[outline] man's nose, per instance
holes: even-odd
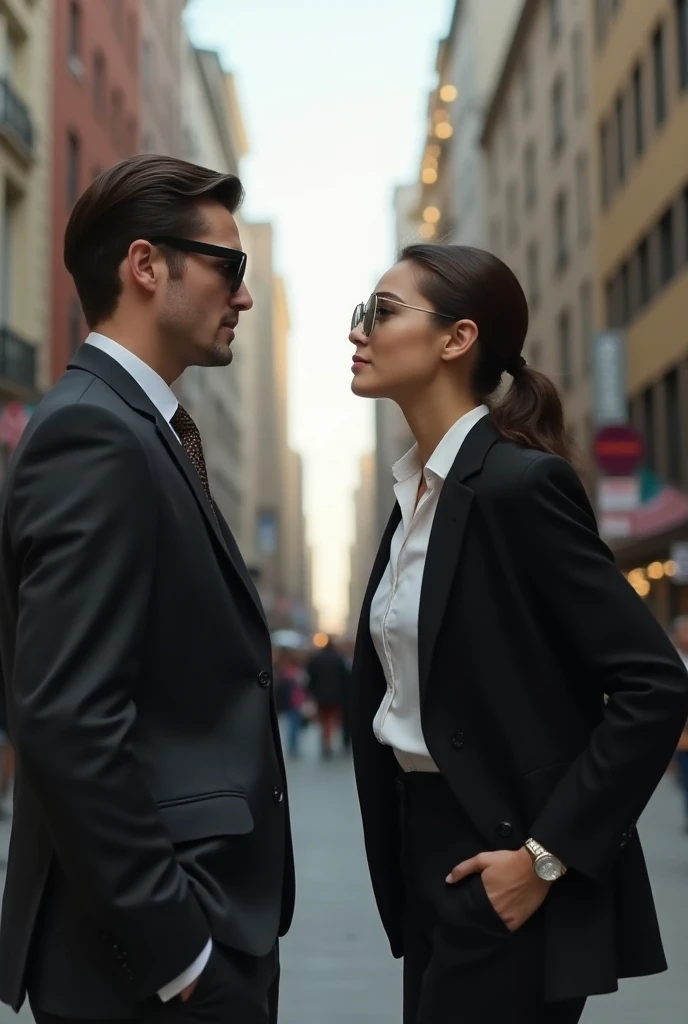
[[[236,292],[232,294],[231,303],[232,308],[242,311],[248,311],[253,307],[254,301],[245,283],[243,282]]]

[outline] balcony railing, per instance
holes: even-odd
[[[28,390],[34,390],[36,383],[36,350],[35,346],[7,327],[0,327],[0,376]]]
[[[33,155],[34,141],[34,130],[28,106],[19,98],[6,77],[0,77],[0,129],[6,135],[10,134],[16,137],[27,151],[29,155]]]

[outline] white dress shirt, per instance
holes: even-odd
[[[128,349],[104,335],[93,332],[88,335],[85,343],[96,347],[118,362],[134,379],[169,424],[178,407],[178,400],[169,386],[151,367]],[[190,984],[198,978],[207,965],[212,949],[212,940],[209,940],[204,949],[196,959],[185,971],[159,990],[158,994],[163,1002],[167,1002],[179,994]]]
[[[417,444],[391,468],[396,481],[394,489],[401,512],[401,520],[391,541],[390,560],[371,603],[370,624],[371,637],[385,674],[387,690],[373,723],[374,733],[379,742],[392,747],[402,768],[408,771],[438,771],[428,751],[421,726],[418,651],[418,623],[421,588],[432,526],[442,486],[465,439],[471,430],[489,411],[485,405],[481,405],[462,417],[448,430],[423,469]],[[416,506],[418,491],[423,473],[427,489]]]

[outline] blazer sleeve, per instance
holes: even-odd
[[[148,998],[190,965],[209,939],[209,926],[179,864],[135,754],[136,699],[144,665],[148,606],[154,581],[158,496],[143,446],[122,420],[98,406],[79,404],[56,410],[36,427],[17,463],[7,509],[10,536],[18,568],[18,595],[16,649],[12,675],[5,682],[11,692],[13,737],[23,771],[42,808],[60,866],[85,913],[92,917],[135,999]]]
[[[579,684],[607,697],[602,721],[594,728],[588,744],[566,773],[530,830],[533,837],[568,866],[598,881],[605,876],[627,843],[638,819],[669,764],[688,714],[688,676],[680,658],[661,626],[619,570],[608,547],[600,538],[592,509],[578,475],[565,460],[544,454],[533,461],[515,491],[511,521],[512,537],[538,606],[552,626],[554,643],[559,637],[563,650],[574,650],[584,669]]]

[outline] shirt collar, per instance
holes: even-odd
[[[444,436],[432,454],[426,465],[426,470],[438,478],[445,480],[464,441],[472,429],[490,410],[483,403],[457,420]],[[422,471],[422,467],[417,443],[391,468],[397,483],[401,483]]]
[[[178,400],[169,386],[149,365],[128,349],[111,339],[99,333],[91,332],[86,339],[86,343],[98,348],[119,363],[132,377],[169,424],[178,407]]]

